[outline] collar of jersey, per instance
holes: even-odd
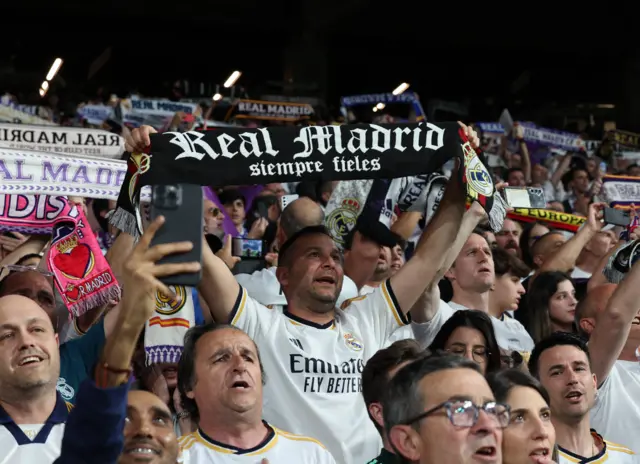
[[[578,455],[567,450],[560,446],[558,446],[558,451],[572,458],[577,459],[582,463],[589,463],[596,462],[606,454],[607,450],[607,444],[603,437],[597,433],[594,429],[591,429],[591,434],[595,439],[599,441],[603,444],[602,449],[599,453],[594,456],[590,458],[586,458]]]
[[[64,401],[59,392],[56,392],[56,403],[52,412],[46,422],[47,423],[57,424],[66,422],[70,409],[69,404]],[[5,424],[14,422],[7,412],[0,406],[0,424]]]
[[[335,320],[332,320],[325,324],[318,324],[307,320],[292,314],[288,310],[288,306],[283,306],[283,313],[285,316],[298,323],[304,325],[319,329],[328,329],[334,327]]]
[[[244,449],[225,444],[217,441],[213,439],[204,433],[201,428],[198,428],[198,433],[205,442],[215,447],[224,449],[234,454],[248,454],[253,453],[262,449],[269,445],[276,436],[275,430],[267,422],[263,420],[263,424],[267,427],[268,431],[267,435],[263,441],[253,448],[248,449]]]

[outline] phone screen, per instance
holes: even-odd
[[[234,237],[232,243],[232,254],[235,256],[248,259],[260,259],[264,257],[263,241],[261,240],[250,239]]]
[[[539,209],[547,207],[543,189],[534,187],[508,187],[504,189],[505,200],[511,208],[530,208]]]

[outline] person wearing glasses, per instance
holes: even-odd
[[[510,421],[510,411],[507,405],[495,401],[494,396],[477,363],[460,356],[438,353],[415,361],[402,368],[392,379],[383,400],[385,430],[394,449],[408,464],[466,464],[476,463],[501,464],[502,429],[508,426]]]
[[[557,454],[554,450],[555,440],[555,430],[551,418],[550,400],[547,391],[538,381],[523,371],[511,369],[497,372],[488,376],[488,381],[497,400],[510,406],[510,422],[503,432],[502,455],[504,464],[550,464],[557,461]]]
[[[501,369],[501,356],[490,317],[486,313],[476,310],[468,310],[455,312],[444,324],[429,347],[430,352],[445,351],[458,356],[464,357],[477,363],[483,375]]]

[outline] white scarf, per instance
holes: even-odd
[[[156,295],[156,309],[154,314],[147,322],[145,328],[144,341],[146,364],[149,365],[157,363],[177,363],[180,358],[184,344],[184,337],[188,329],[195,326],[195,313],[192,287],[170,286],[180,298],[180,303],[173,302],[159,294]]]

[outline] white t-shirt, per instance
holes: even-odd
[[[317,439],[328,448],[338,463],[345,464],[361,464],[376,457],[382,444],[380,437],[368,416],[361,392],[362,373],[364,365],[385,343],[394,330],[406,323],[406,319],[398,307],[390,285],[385,283],[371,294],[354,300],[345,311],[336,310],[335,320],[323,326],[305,321],[283,310],[268,308],[252,299],[243,288],[230,319],[230,323],[244,330],[256,343],[259,348],[267,379],[264,394],[263,417],[270,423],[280,428]]]
[[[249,295],[260,303],[267,306],[270,305],[286,306],[287,302],[276,276],[276,267],[271,267],[254,272],[251,274],[239,274],[235,276],[238,283],[245,288]],[[358,296],[358,291],[356,285],[349,277],[345,275],[343,281],[341,292],[336,305],[339,307],[346,300],[354,298]]]
[[[510,351],[518,351],[524,353],[529,353],[533,350],[534,342],[526,330],[520,322],[507,316],[501,320],[490,315],[498,346],[502,349]],[[428,347],[444,324],[456,311],[470,309],[453,302],[447,303],[440,300],[439,310],[431,321],[421,324],[411,324],[415,337],[423,347]]]
[[[603,437],[621,445],[627,447],[640,454],[640,362],[617,360],[614,365],[608,377],[598,390],[595,403],[590,412],[591,426],[599,432]]]
[[[588,279],[592,277],[592,273],[589,273],[577,267],[575,267],[572,272],[571,274],[571,278],[574,279]]]
[[[179,439],[183,464],[259,464],[262,459],[268,459],[270,463],[329,464],[335,464],[335,461],[327,449],[319,442],[313,439],[288,433],[266,424],[269,429],[269,433],[264,441],[256,447],[246,450],[231,447],[215,441],[199,430],[184,436]]]
[[[628,448],[609,441],[600,436],[592,429],[591,434],[599,438],[603,441],[604,445],[603,449],[597,455],[587,458],[568,451],[560,447],[558,450],[558,464],[594,463],[627,464],[636,464],[640,463],[640,456],[636,454]]]

